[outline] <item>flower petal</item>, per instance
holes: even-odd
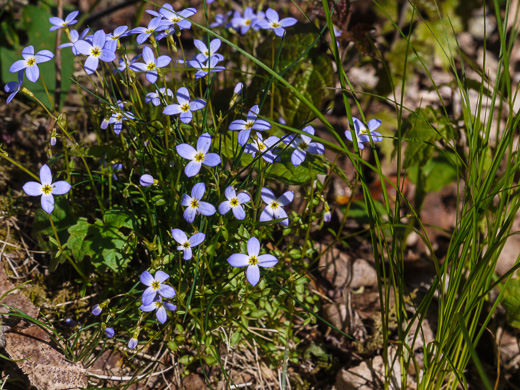
[[[39,182],[30,181],[25,184],[22,188],[27,195],[32,196],[38,196],[42,195],[42,186]]]
[[[270,123],[265,120],[261,119],[257,119],[252,127],[254,129],[258,131],[265,131],[270,129],[271,127]]]
[[[191,248],[186,248],[180,247],[178,248],[182,248],[183,252],[183,259],[186,260],[190,260],[192,258],[193,254],[193,253]]]
[[[145,312],[149,312],[154,310],[155,309],[155,305],[153,302],[153,301],[148,304],[144,304],[139,307],[139,309]]]
[[[220,204],[218,209],[220,214],[223,215],[227,213],[232,207],[229,201],[225,201]]]
[[[52,176],[50,168],[46,165],[48,164],[44,164],[40,169],[40,180],[42,184],[42,185],[49,184],[49,186],[52,182]]]
[[[40,72],[39,73],[39,69],[37,65],[33,65],[26,68],[26,73],[27,79],[31,81],[31,82],[35,82],[38,80]]]
[[[170,115],[176,115],[182,112],[179,104],[170,104],[172,105],[168,105],[163,111],[163,114]]]
[[[245,211],[243,207],[239,205],[236,206],[231,209],[234,215],[237,220],[242,220],[244,219],[246,215]]]
[[[151,62],[155,63],[155,58],[153,52],[153,51],[150,47],[146,46],[145,46],[142,51],[142,57],[145,63],[147,64]]]
[[[234,131],[244,130],[246,126],[247,122],[243,120],[236,120],[232,122],[231,123],[228,128],[229,130]]]
[[[199,173],[202,166],[202,163],[194,160],[191,160],[186,166],[184,171],[187,177],[191,177],[195,176]]]
[[[191,245],[191,247],[197,246],[203,242],[205,238],[205,234],[200,232],[192,235],[189,240]]]
[[[291,203],[294,198],[294,192],[292,191],[287,191],[281,196],[276,200],[283,206],[287,205],[287,204]]]
[[[205,184],[203,183],[198,183],[193,186],[192,193],[191,192],[192,197],[198,200],[199,200],[204,196],[205,190]]]
[[[306,152],[299,149],[295,149],[291,156],[291,160],[292,164],[296,167],[298,166],[305,161],[306,156]]]
[[[367,123],[368,127],[368,128],[371,132],[377,129],[381,124],[381,120],[376,119],[372,119]]]
[[[201,109],[205,107],[206,103],[203,99],[197,99],[189,103],[190,107],[191,112],[192,111],[196,111]]]
[[[237,139],[239,144],[242,146],[244,146],[247,142],[249,139],[251,131],[250,129],[246,129],[239,132]]]
[[[153,301],[155,297],[157,292],[152,287],[148,287],[144,292],[141,299],[142,299],[142,303],[145,305],[150,305]]]
[[[157,309],[156,314],[157,320],[163,324],[165,323],[167,319],[167,315],[166,310],[162,305],[161,307]]]
[[[230,265],[234,267],[244,267],[248,265],[249,265],[249,256],[246,255],[241,253],[237,253],[230,256],[227,260]]]
[[[71,189],[71,185],[68,182],[64,181],[59,181],[52,184],[53,189],[52,190],[52,194],[57,195],[62,195],[67,193]]]
[[[169,286],[170,285],[161,284],[160,289],[159,287],[158,293],[164,298],[173,298],[176,294],[176,293],[173,287]]]
[[[182,106],[183,105],[186,103],[189,104],[190,95],[188,90],[186,87],[182,87],[177,90],[177,95],[176,93],[178,103]]]
[[[260,270],[258,266],[259,265],[250,265],[247,269],[246,273],[247,279],[252,286],[254,287],[259,282],[260,278]]]
[[[264,187],[261,190],[261,197],[264,202],[268,204],[272,202],[277,200],[275,195],[273,191],[268,188]]]
[[[215,153],[210,153],[205,156],[203,163],[203,164],[207,166],[213,167],[221,163],[221,159],[219,155]]]
[[[258,256],[260,249],[260,244],[259,240],[255,237],[251,237],[248,241],[247,246],[248,255],[251,256]]]
[[[184,212],[183,216],[188,223],[192,223],[193,222],[197,212],[197,210],[191,207],[187,207],[185,211]]]
[[[297,19],[290,17],[280,20],[279,24],[280,22],[281,27],[288,27],[292,26],[298,22]]]
[[[185,232],[179,229],[173,229],[172,232],[172,236],[178,243],[182,245],[183,244],[187,241],[188,241],[188,238]]]
[[[204,202],[199,202],[199,210],[198,208],[199,213],[206,216],[210,216],[216,213],[216,208],[212,205],[210,203]]]
[[[239,199],[240,204],[248,203],[251,199],[250,195],[244,192],[237,194],[238,201]]]
[[[197,145],[197,152],[207,153],[210,148],[212,139],[209,133],[204,133],[198,138]]]
[[[272,267],[278,263],[278,259],[274,256],[270,254],[259,255],[258,260],[259,260],[258,265],[265,268],[269,268]]]
[[[193,115],[191,111],[186,111],[188,112],[183,112],[180,114],[180,118],[181,122],[186,124],[191,122]]]
[[[193,160],[197,152],[191,145],[187,144],[181,144],[176,146],[177,153],[182,157],[189,160]]]
[[[140,282],[147,286],[151,286],[151,285],[154,280],[153,276],[151,275],[149,271],[144,271],[140,276]]]
[[[156,281],[162,283],[167,280],[170,276],[166,273],[164,271],[158,270],[160,271],[157,271],[154,277]]]

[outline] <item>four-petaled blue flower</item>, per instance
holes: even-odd
[[[275,256],[268,254],[259,255],[260,249],[260,243],[258,239],[252,236],[247,243],[247,255],[239,253],[231,255],[227,260],[230,265],[234,267],[248,267],[246,273],[247,279],[252,286],[256,286],[260,278],[260,271],[259,267],[268,268],[275,266],[278,261]]]
[[[233,186],[228,186],[225,191],[225,195],[227,200],[223,202],[219,205],[219,213],[223,215],[230,211],[231,209],[236,219],[241,220],[245,218],[246,214],[242,204],[247,203],[251,200],[250,196],[244,192],[237,194]]]
[[[190,144],[183,144],[177,145],[176,150],[180,156],[191,161],[185,166],[185,173],[189,178],[197,175],[201,168],[202,164],[213,167],[221,163],[221,159],[219,155],[215,153],[207,153],[211,145],[211,137],[208,133],[204,133],[199,138],[197,142],[197,151]]]
[[[72,47],[72,53],[76,56],[80,55],[81,53],[76,49],[75,44],[78,40],[82,40],[85,39],[86,35],[88,34],[89,30],[87,27],[86,30],[85,28],[81,34],[81,35],[75,30],[71,30],[70,33],[70,42],[68,43],[64,43],[58,46],[57,48],[61,49],[67,47]]]
[[[170,115],[175,115],[180,114],[180,118],[182,123],[187,123],[191,122],[193,116],[192,112],[201,109],[205,107],[206,103],[203,99],[197,99],[190,102],[190,95],[188,89],[184,87],[178,89],[176,96],[179,104],[173,104],[169,105],[163,110],[163,114]]]
[[[217,65],[219,60],[216,56],[213,56],[204,63],[199,61],[195,59],[188,62],[189,66],[196,69],[195,78],[198,79],[206,76],[210,73],[219,72],[225,69],[225,67]]]
[[[130,32],[133,34],[139,34],[136,39],[138,44],[143,44],[154,32],[158,31],[162,31],[168,28],[169,24],[165,23],[160,17],[156,17],[149,22],[147,27],[139,27],[135,28]]]
[[[261,134],[257,134],[255,139],[250,143],[245,145],[244,153],[251,153],[253,158],[255,159],[256,153],[260,153],[262,158],[269,163],[273,163],[280,160],[279,156],[275,154],[275,147],[280,141],[279,137],[273,136],[269,137],[267,140],[263,141]]]
[[[324,147],[321,143],[314,142],[312,138],[306,135],[300,134],[302,135],[290,135],[284,139],[284,143],[291,147],[295,148],[295,149],[291,156],[291,161],[296,168],[298,166],[305,161],[306,155],[307,153],[316,154],[320,155],[324,153]],[[314,128],[310,125],[301,130],[304,132],[311,135],[314,135]]]
[[[84,64],[84,69],[87,74],[92,74],[97,70],[100,60],[104,62],[113,62],[116,58],[114,51],[104,48],[106,40],[106,35],[103,30],[100,30],[95,32],[92,38],[92,43],[90,43],[86,40],[78,40],[74,45],[78,52],[88,56]]]
[[[168,88],[169,89],[163,88],[161,88],[157,91],[148,93],[145,97],[145,103],[148,103],[152,102],[155,106],[157,106],[161,105],[161,98],[165,100],[166,102],[166,97],[170,97],[173,98],[173,92]]]
[[[11,65],[9,72],[16,73],[24,69],[28,80],[32,82],[36,82],[38,80],[40,72],[37,64],[49,61],[54,57],[54,54],[48,50],[42,50],[35,54],[34,52],[34,48],[31,44],[30,46],[25,47],[22,51],[23,60],[18,60]]]
[[[232,122],[229,126],[229,130],[234,131],[241,131],[238,135],[238,143],[242,146],[244,146],[248,140],[252,129],[259,131],[265,131],[270,129],[271,127],[270,123],[265,120],[256,118],[259,113],[259,109],[258,105],[254,105],[250,110],[247,115],[246,121],[242,120],[236,120]]]
[[[10,94],[7,99],[6,104],[6,105],[10,103],[14,97],[21,89],[22,88],[24,71],[22,70],[18,72],[18,82],[12,81],[13,82],[8,82],[4,87],[5,92]]]
[[[250,28],[255,26],[258,22],[264,18],[264,13],[260,12],[256,15],[251,7],[247,7],[244,11],[243,16],[239,13],[235,13],[234,17],[231,19],[231,23],[232,27],[236,29],[240,29],[240,34],[244,35],[248,32]]]
[[[148,305],[152,303],[157,293],[164,298],[172,298],[176,295],[175,290],[170,286],[163,283],[169,278],[169,275],[164,272],[159,270],[156,273],[154,278],[148,271],[144,271],[140,276],[140,281],[148,287],[144,292],[142,296],[142,301],[143,305]]]
[[[381,125],[381,121],[377,119],[370,120],[367,124],[368,128],[364,125],[362,121],[354,117],[353,119],[354,123],[354,129],[356,136],[359,149],[364,149],[363,142],[370,142],[370,136],[374,142],[379,142],[383,140],[382,135],[378,132],[374,131]],[[346,129],[345,135],[348,140],[353,141],[351,131]],[[369,132],[371,133],[369,137]]]
[[[185,19],[194,15],[198,11],[194,8],[189,8],[176,12],[170,4],[164,4],[159,13],[164,20],[162,21],[169,25],[169,31],[165,33],[160,34],[157,38],[158,40],[164,38],[165,36],[173,34],[175,31],[175,25],[181,30],[191,28],[191,22]]]
[[[58,17],[51,17],[49,18],[49,22],[55,26],[51,27],[49,31],[53,31],[73,24],[77,23],[77,20],[74,18],[78,15],[79,11],[73,11],[67,15],[66,19],[64,20]]]
[[[115,29],[113,33],[111,33],[107,34],[105,48],[106,48],[115,52],[117,49],[118,43],[120,38],[127,36],[131,34],[131,29],[129,32],[128,27],[129,26],[120,26]]]
[[[156,310],[156,314],[157,320],[163,324],[167,321],[167,314],[166,310],[175,311],[177,307],[172,304],[167,302],[163,302],[161,298],[158,295],[152,302],[146,305],[144,303],[138,308],[144,312],[148,312]]]
[[[154,56],[153,50],[150,47],[146,46],[143,48],[142,57],[145,63],[136,62],[129,66],[131,70],[138,71],[145,71],[147,80],[151,83],[155,83],[158,77],[158,73],[157,69],[167,66],[170,63],[171,59],[170,57],[164,55],[160,56],[156,59]]]
[[[193,188],[190,196],[185,193],[180,204],[186,208],[184,212],[184,216],[185,220],[189,223],[193,222],[197,214],[201,214],[206,216],[210,216],[215,214],[216,210],[214,206],[206,202],[202,202],[201,200],[204,195],[205,191],[205,183],[196,183]]]
[[[209,49],[203,41],[194,38],[194,44],[196,48],[201,52],[193,58],[201,63],[206,61],[210,58],[215,56],[219,61],[223,61],[224,59],[223,55],[216,53],[221,45],[221,40],[217,38],[210,41]]]
[[[277,36],[282,37],[286,32],[284,28],[292,26],[298,22],[295,18],[290,17],[280,20],[277,12],[269,7],[265,14],[265,20],[260,20],[256,21],[255,26],[257,28],[268,29],[272,29]]]
[[[288,191],[278,198],[276,198],[275,194],[269,189],[264,187],[261,191],[261,195],[262,199],[267,205],[260,215],[260,222],[269,221],[275,219],[286,218],[280,222],[283,226],[287,227],[289,223],[288,215],[282,207],[293,201],[294,195],[294,191]]]
[[[54,199],[53,195],[62,195],[68,193],[72,186],[66,181],[60,181],[52,183],[52,174],[50,169],[45,163],[40,170],[40,183],[32,181],[26,183],[23,187],[24,192],[28,195],[33,196],[41,196],[41,203],[43,210],[49,214],[51,214],[54,208]]]
[[[112,114],[110,118],[107,121],[106,119],[102,121],[101,126],[100,124],[101,129],[106,129],[109,124],[113,124],[114,133],[118,136],[121,131],[123,126],[123,121],[130,119],[135,119],[135,117],[132,113],[127,111],[123,111],[124,103],[118,100],[118,107],[121,109]]]
[[[192,257],[192,250],[191,248],[200,244],[204,241],[205,237],[205,233],[195,233],[188,239],[186,233],[179,229],[172,229],[172,237],[180,244],[176,249],[184,252],[183,257],[184,260],[190,260]]]

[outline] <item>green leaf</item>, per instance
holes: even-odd
[[[191,355],[183,355],[179,360],[180,363],[184,365],[188,365],[192,363],[195,359],[195,357]]]
[[[327,174],[327,169],[320,158],[310,154],[308,154],[305,162],[295,168],[290,159],[291,155],[291,150],[288,150],[280,155],[282,161],[272,164],[267,170],[265,175],[269,178],[274,179],[290,185],[300,185],[308,183],[316,179],[317,174]]]
[[[520,328],[520,279],[511,279],[506,286],[506,289],[504,293],[502,304],[506,311],[506,315],[508,323],[513,327]]]
[[[423,176],[422,183],[424,192],[436,192],[442,190],[447,185],[455,181],[457,177],[457,168],[453,161],[443,155],[431,158],[423,167],[413,166],[409,169],[409,176],[411,183],[418,184],[419,180],[418,175],[420,170]]]

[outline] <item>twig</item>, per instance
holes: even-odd
[[[252,382],[248,382],[248,383],[239,384],[235,385],[231,385],[230,388],[231,389],[235,389],[251,386],[254,384]]]
[[[98,379],[104,380],[125,381],[136,380],[140,380],[147,377],[157,376],[162,374],[174,368],[172,366],[168,368],[159,372],[156,372],[149,375],[150,374],[144,374],[136,377],[132,376],[110,376],[100,375],[92,373],[87,372],[87,375]]]

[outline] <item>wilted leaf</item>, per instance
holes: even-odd
[[[37,326],[30,326],[29,328],[15,332],[11,331],[5,333],[6,344],[5,349],[12,359],[17,361],[18,366],[29,378],[32,385],[41,390],[82,389],[87,387],[86,371],[82,364],[69,362],[61,353],[51,346],[50,339],[47,333]]]
[[[18,289],[13,291],[0,300],[0,303],[8,305],[20,310],[32,318],[36,318],[39,313],[39,309],[35,307],[33,303]],[[5,293],[15,288],[15,287],[7,278],[2,261],[0,269],[0,297]],[[19,322],[21,318],[9,316],[3,323],[12,326]],[[0,304],[0,313],[6,313],[10,310],[4,306]]]

